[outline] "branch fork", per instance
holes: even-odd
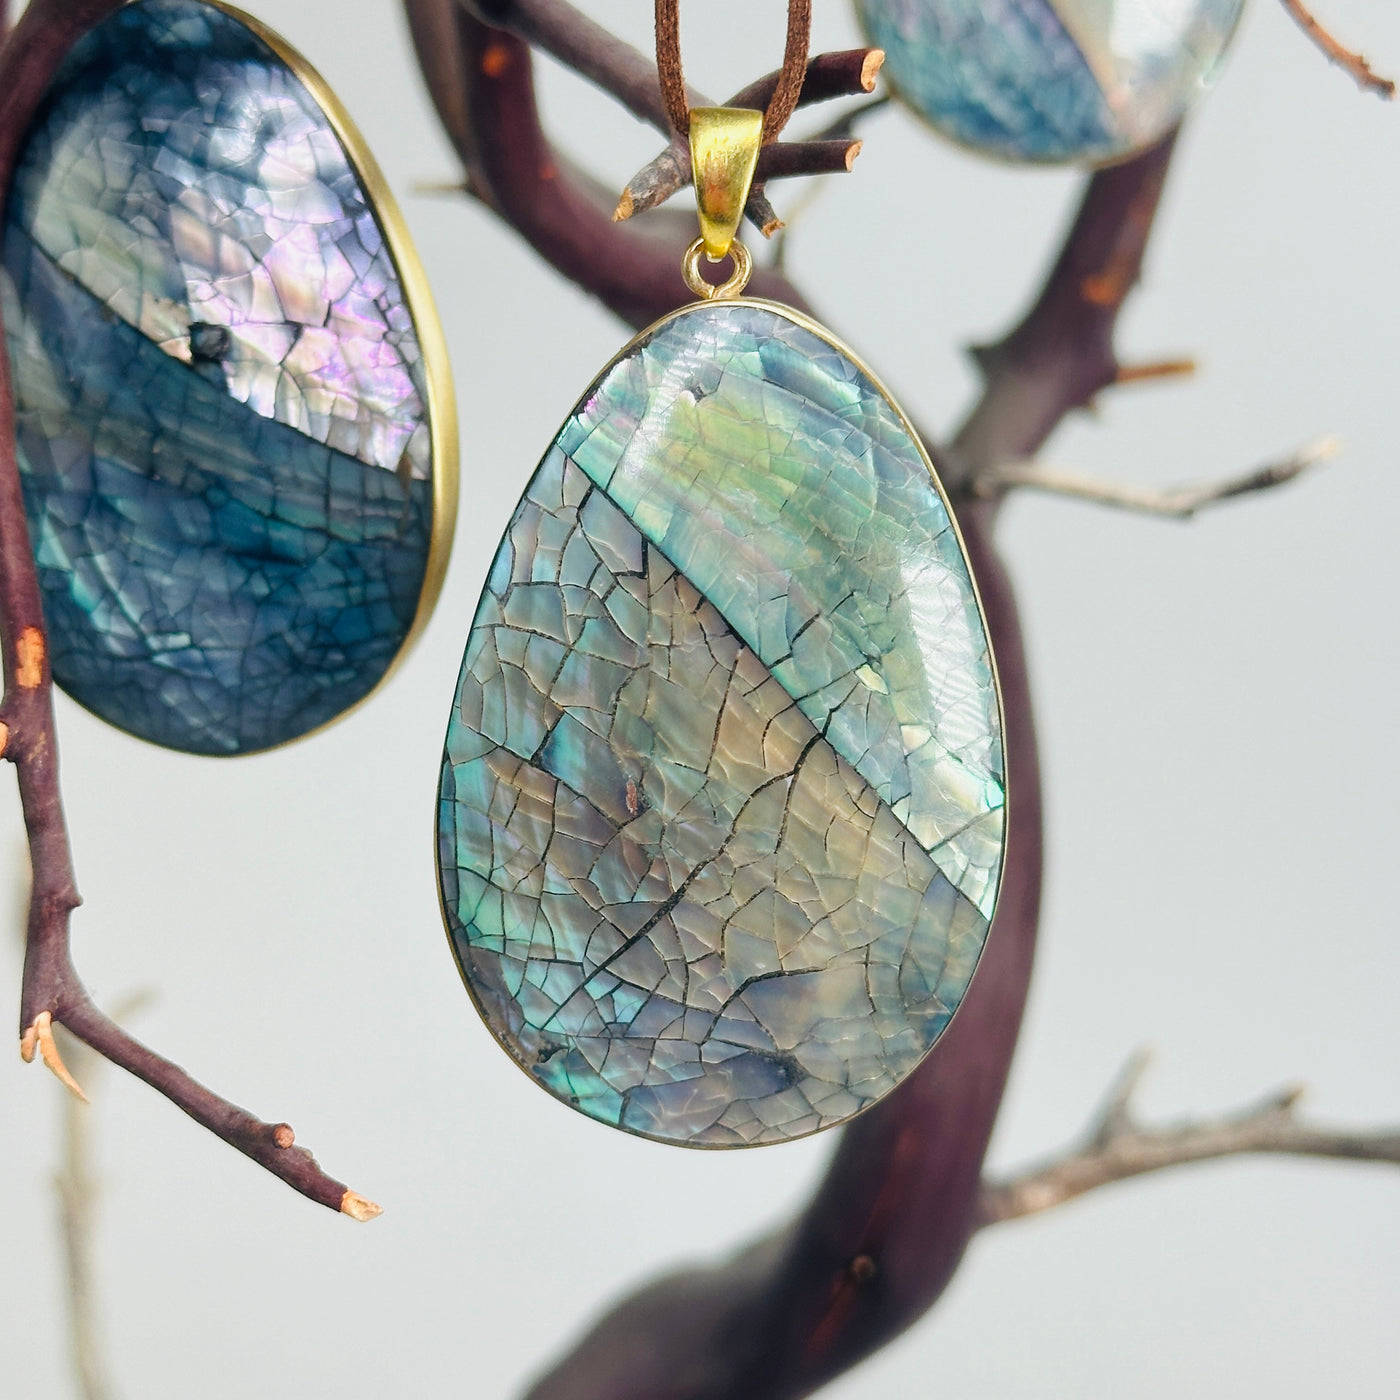
[[[979,1222],[982,1227],[1046,1211],[1103,1186],[1180,1165],[1242,1155],[1296,1155],[1400,1165],[1400,1128],[1364,1131],[1328,1129],[1303,1122],[1296,1111],[1305,1091],[1298,1085],[1282,1087],[1255,1104],[1232,1113],[1160,1127],[1143,1126],[1132,1109],[1134,1097],[1151,1057],[1141,1050],[1129,1060],[1079,1146],[1009,1179],[984,1183],[979,1204]]]
[[[1287,483],[1341,452],[1341,444],[1337,439],[1326,436],[1282,458],[1267,462],[1246,472],[1213,482],[1162,489],[1146,488],[1129,483],[1117,483],[1061,470],[1036,460],[1006,462],[980,473],[973,482],[976,495],[995,500],[1014,489],[1025,488],[1165,518],[1189,519],[1205,508],[1248,494],[1271,489]]]
[[[833,135],[800,142],[765,144],[760,153],[754,186],[760,191],[767,180],[792,176],[850,172],[864,144],[850,135]],[[873,93],[886,55],[879,49],[859,49],[818,55],[809,60],[797,105],[804,106],[841,97]],[[659,205],[686,186],[692,178],[690,147],[684,135],[673,131],[669,145],[631,178],[620,197],[612,218],[620,222]],[[736,93],[724,106],[761,108],[769,101],[779,75],[772,73]],[[785,225],[761,203],[753,204],[752,197],[747,216],[769,238]]]

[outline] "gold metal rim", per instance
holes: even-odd
[[[768,309],[811,333],[849,359],[893,408],[917,450],[945,512],[967,568],[972,594],[986,640],[1003,764],[1003,829],[997,873],[998,900],[1006,867],[1006,852],[1010,832],[1011,776],[1006,766],[1005,706],[993,641],[966,542],[946,491],[921,436],[885,383],[856,352],[825,326],[791,307],[763,298],[734,297],[734,304]],[[532,1074],[497,1032],[457,954],[443,881],[441,830],[441,769],[438,801],[433,833],[434,861],[439,908],[449,949],[471,1002],[488,1036],[513,1066],[539,1090],[603,1130],[617,1132],[636,1140],[697,1152],[733,1152],[782,1147],[817,1134],[846,1127],[885,1100],[879,1098],[838,1123],[773,1143],[723,1144],[684,1142],[604,1122],[555,1094]],[[596,391],[615,366],[670,322],[696,313],[705,303],[689,303],[660,318],[628,340],[593,377],[563,422]],[[960,1013],[971,987],[966,992],[941,1034],[899,1083],[905,1083],[937,1048]],[[994,929],[995,907],[972,976],[981,964]],[[485,578],[473,614],[473,627],[488,585]],[[543,456],[526,480],[525,490],[544,461]]]
[[[706,301],[735,299],[741,295],[752,274],[752,257],[743,243],[736,239],[731,240],[728,251],[734,265],[731,275],[723,284],[711,284],[704,279],[700,271],[700,262],[702,255],[711,263],[721,262],[722,258],[711,258],[706,251],[705,239],[702,235],[688,247],[682,261],[683,277],[691,291]]]

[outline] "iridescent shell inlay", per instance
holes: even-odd
[[[885,75],[903,99],[942,133],[968,148],[1013,161],[1104,163],[1150,145],[1175,125],[1212,77],[1237,26],[1244,0],[855,0],[869,42],[886,50]]]
[[[311,731],[357,703],[383,678],[431,603],[445,560],[456,466],[450,399],[430,308],[411,301],[405,284],[417,275],[378,174],[313,73],[249,19],[202,0],[142,0],[117,11],[74,46],[32,122],[7,198],[0,284],[15,393],[21,471],[57,682],[84,705],[125,730],[175,749],[218,755],[258,751]]]
[[[962,999],[985,939],[999,884],[1004,830],[1004,782],[998,694],[984,624],[961,544],[922,450],[882,388],[819,328],[779,306],[746,300],[693,305],[642,334],[603,374],[572,413],[529,484],[492,565],[468,642],[443,755],[438,858],[449,937],[470,990],[497,1039],[539,1084],[586,1114],[638,1134],[692,1146],[743,1146],[791,1139],[845,1121],[891,1090],[928,1052]]]

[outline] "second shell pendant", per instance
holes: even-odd
[[[987,934],[999,883],[1005,825],[1000,703],[983,617],[960,539],[923,447],[886,391],[828,331],[780,304],[729,296],[685,307],[634,338],[584,394],[537,468],[496,555],[470,632],[447,734],[440,786],[439,869],[449,937],[471,995],[499,1042],[540,1085],[589,1116],[639,1135],[693,1147],[745,1146],[793,1139],[848,1120],[894,1088],[927,1054],[963,998]]]

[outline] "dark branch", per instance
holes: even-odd
[[[818,55],[809,61],[798,105],[805,106],[837,98],[873,92],[884,57],[883,50],[859,49]],[[618,203],[617,217],[625,218],[655,207],[684,187],[691,180],[691,165],[688,141],[673,134],[668,146],[629,181]],[[767,146],[761,154],[756,182],[792,174],[832,173],[823,169],[816,141]],[[778,75],[770,74],[736,93],[726,105],[737,107],[761,108],[768,102]],[[850,140],[849,135],[833,133],[826,140],[834,141],[844,135],[847,152],[842,168],[849,171],[861,144]],[[775,168],[778,158],[789,168]],[[775,230],[764,226],[765,235]]]
[[[70,952],[70,914],[80,904],[60,793],[50,667],[38,579],[28,534],[15,447],[13,396],[0,324],[0,638],[3,642],[4,699],[0,704],[0,753],[14,764],[28,834],[33,878],[28,915],[20,1023],[21,1049],[28,1060],[37,1052],[74,1089],[53,1041],[52,1023],[58,1022],[90,1047],[151,1085],[203,1125],[313,1200],[361,1219],[371,1218],[379,1209],[320,1171],[310,1154],[293,1146],[287,1125],[264,1123],[204,1088],[179,1068],[137,1042],[95,1006],[75,971]],[[0,52],[0,192],[7,188],[24,130],[55,68],[76,38],[118,6],[118,0],[33,0]]]
[[[653,61],[562,0],[457,0],[461,7],[487,28],[512,36],[542,50],[599,87],[636,116],[670,137],[672,130]],[[760,187],[746,205],[746,216],[758,227],[782,224]],[[710,105],[709,100],[693,88],[686,88],[690,106]],[[413,7],[409,6],[411,24]]]
[[[1001,900],[984,958],[957,1018],[933,1054],[890,1098],[849,1127],[818,1194],[791,1225],[720,1269],[685,1273],[644,1289],[602,1320],[531,1392],[532,1400],[717,1399],[722,1396],[789,1397],[808,1394],[912,1323],[941,1295],[979,1221],[980,1171],[1016,1040],[1031,968],[1038,914],[1042,852],[1040,794],[1029,682],[1012,589],[992,542],[995,505],[965,502],[958,512],[999,661],[1005,703],[1009,782],[1016,793]],[[1033,451],[1068,411],[1115,376],[1112,333],[1119,309],[1138,272],[1170,151],[1170,143],[1094,178],[1048,286],[1024,325],[986,358],[989,383],[957,458],[971,477],[999,458],[1002,442]],[[1064,359],[1083,361],[1066,372]]]
[[[635,193],[611,204],[621,220],[665,198],[689,180],[689,153],[683,137],[676,137],[665,108],[655,62],[562,0],[457,0],[463,9],[488,28],[509,34],[541,50],[601,88],[633,114],[667,136],[672,151],[683,152],[684,173],[666,194],[640,204]],[[830,152],[798,150],[777,158],[785,168],[772,172],[761,163],[745,212],[749,222],[768,235],[783,226],[762,188],[769,177],[832,173]],[[820,56],[808,65],[821,65],[810,92],[805,80],[799,106],[838,95],[833,84],[859,82],[862,65],[872,64],[871,83],[880,63],[869,58],[870,50]],[[778,84],[780,69],[737,94],[730,105],[766,106]],[[704,94],[689,86],[686,90],[691,107],[715,105]],[[426,77],[432,61],[423,61],[421,45],[420,54]],[[408,4],[411,25],[418,6]],[[430,89],[438,100],[438,91],[429,76]],[[871,90],[848,86],[850,92]]]
[[[1112,329],[1123,300],[1136,277],[1171,150],[1170,143],[1093,179],[1059,263],[1034,311],[998,350],[986,352],[988,390],[959,442],[963,495],[958,512],[997,654],[1005,704],[1008,773],[1016,793],[999,909],[981,965],[954,1023],[929,1059],[895,1093],[848,1128],[818,1194],[791,1224],[719,1269],[690,1270],[644,1288],[611,1312],[535,1385],[532,1400],[718,1400],[722,1397],[792,1397],[810,1393],[915,1320],[940,1296],[978,1223],[981,1167],[1015,1045],[1031,969],[1038,915],[1042,854],[1040,791],[1031,701],[1014,595],[991,539],[997,504],[971,499],[971,478],[995,463],[1032,454],[1066,413],[1116,376]],[[560,158],[539,128],[526,43],[454,8],[458,0],[405,0],[429,90],[467,169],[469,187],[565,274],[638,327],[684,300],[674,268],[694,226],[658,210],[636,224],[611,224],[606,193]],[[617,53],[606,44],[574,65],[603,83]],[[754,291],[801,307],[798,290],[770,271]],[[630,100],[659,91],[631,68]],[[561,7],[531,0],[534,18]],[[1073,372],[1059,369],[1069,346]]]
[[[612,194],[555,150],[542,128],[536,104],[529,45],[513,35],[481,23],[453,0],[404,0],[410,27],[429,91],[466,170],[469,191],[491,207],[560,272],[594,294],[632,326],[641,328],[691,298],[680,274],[682,254],[697,232],[693,218],[661,211],[640,222],[614,223]],[[755,293],[805,308],[804,299],[786,279],[768,269],[757,268],[750,289]]]
[[[1038,298],[1022,322],[1000,342],[973,350],[986,382],[983,394],[954,440],[943,466],[945,483],[955,493],[969,489],[975,477],[1007,461],[1032,458],[1067,414],[1090,403],[1095,395],[1119,379],[1119,366],[1113,343],[1118,315],[1128,294],[1138,279],[1176,138],[1175,134],[1129,161],[1093,176],[1068,236]]]

